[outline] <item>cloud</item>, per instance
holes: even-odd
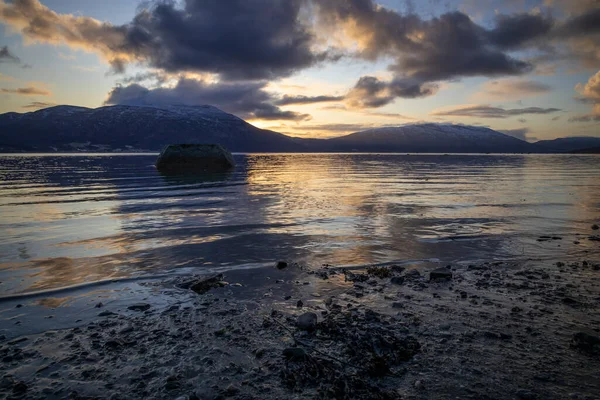
[[[7,46],[2,46],[4,47],[0,47],[0,63],[11,63],[20,64],[21,62],[20,58],[11,53]]]
[[[344,123],[332,123],[330,124],[312,124],[314,125],[303,124],[296,126],[291,126],[283,125],[269,128],[288,135],[295,136],[311,136],[324,138],[338,136],[377,127],[383,126],[379,124]]]
[[[600,8],[598,8],[588,10],[565,21],[558,29],[558,34],[564,37],[585,36],[595,33],[600,33]]]
[[[358,53],[364,58],[373,60],[383,56],[392,57],[395,61],[389,68],[403,78],[408,78],[422,83],[471,76],[485,76],[518,75],[529,71],[533,67],[526,62],[516,59],[503,52],[503,31],[512,32],[506,28],[494,34],[473,22],[468,16],[460,12],[450,12],[426,21],[414,14],[404,15],[380,6],[370,0],[323,0],[317,2],[321,28],[340,31],[351,38],[356,45]]]
[[[284,120],[292,120],[297,121],[310,119],[310,115],[289,111],[284,111],[272,103],[276,100],[275,96],[265,90],[267,83],[263,81],[257,82],[220,82],[212,83],[202,80],[180,78],[174,87],[161,87],[149,89],[136,83],[125,86],[118,86],[112,89],[105,103],[110,104],[143,105],[153,105],[160,106],[176,104],[191,105],[212,105],[245,119]]]
[[[516,14],[512,15],[498,15],[496,18],[496,26],[491,30],[486,32],[486,36],[491,43],[500,48],[507,49],[516,49],[521,48],[534,40],[549,34],[554,25],[554,21],[551,17],[540,14]]]
[[[572,14],[535,12],[505,15],[499,14],[490,26],[478,23],[462,12],[456,11],[429,18],[410,12],[401,13],[379,5],[373,0],[232,0],[228,1],[186,0],[152,0],[143,3],[132,20],[122,25],[115,25],[87,17],[54,12],[37,0],[0,0],[0,22],[21,33],[26,43],[66,44],[72,48],[98,53],[116,73],[124,73],[129,64],[139,64],[172,77],[181,74],[209,74],[221,82],[231,82],[276,80],[324,62],[333,62],[341,57],[388,62],[392,76],[388,81],[368,75],[361,77],[345,97],[348,106],[360,109],[381,107],[399,98],[420,98],[437,94],[440,82],[471,77],[506,77],[523,75],[535,70],[545,60],[579,62],[596,67],[600,61],[600,9],[597,2],[585,0],[586,6],[569,9]],[[341,96],[290,96],[270,100],[271,112],[278,114],[277,106],[334,101]],[[528,93],[543,93],[530,87]],[[565,15],[560,20],[554,15]]]
[[[569,118],[568,122],[596,122],[600,121],[600,115],[588,114],[586,115],[579,115]]]
[[[415,118],[407,116],[398,113],[378,112],[364,112],[365,116],[366,115],[381,117],[386,118],[403,119],[407,119],[411,120]]]
[[[550,108],[530,107],[514,109],[506,109],[499,107],[494,107],[487,105],[463,105],[441,110],[430,113],[430,115],[445,116],[471,117],[482,118],[506,118],[528,114],[547,114],[557,112],[562,110],[555,108]]]
[[[482,86],[481,91],[472,95],[476,99],[511,100],[516,100],[524,98],[538,96],[552,91],[552,87],[548,85],[538,82],[529,80],[517,79],[504,79],[500,80],[497,80],[485,82]]]
[[[98,71],[99,68],[95,66],[85,66],[75,65],[70,67],[73,69],[78,70],[86,72],[94,72]]]
[[[579,101],[588,104],[593,104],[592,113],[590,114],[577,115],[569,119],[569,122],[585,122],[600,121],[600,71],[589,78],[588,82],[584,85],[580,84],[580,83],[575,86],[575,90],[579,93],[580,96],[575,98]]]
[[[588,81],[585,85],[579,84],[576,85],[575,89],[583,98],[595,101],[600,101],[600,70],[595,75],[591,76]]]
[[[409,79],[397,78],[390,81],[384,81],[372,76],[362,76],[346,96],[346,100],[351,107],[356,108],[375,108],[384,106],[392,102],[397,98],[414,98],[430,96],[437,92],[438,86],[434,84],[423,84],[417,80]]]
[[[54,103],[44,102],[39,102],[35,101],[25,105],[21,108],[28,109],[41,109],[55,106],[58,104]]]
[[[50,96],[53,94],[49,91],[41,88],[38,88],[31,86],[27,87],[13,89],[9,89],[5,88],[0,89],[0,92],[10,94],[15,94],[25,96],[37,96],[35,95],[44,96]]]
[[[0,73],[0,81],[14,81],[14,78],[10,76],[4,75]]]
[[[179,72],[190,71],[215,73],[224,78],[247,79],[271,79],[290,75],[296,71],[330,58],[330,53],[313,51],[313,32],[300,13],[306,0],[231,0],[226,2],[195,0],[146,2],[147,7],[138,12],[131,22],[118,26],[87,17],[56,13],[36,0],[15,0],[10,3],[0,0],[0,20],[18,30],[29,41],[55,44],[63,43],[75,48],[100,53],[116,72],[122,73],[128,63],[137,62],[169,72]]]
[[[299,95],[297,96],[285,95],[278,100],[273,103],[280,106],[300,104],[310,104],[326,102],[333,102],[343,100],[345,96],[329,96],[325,95],[315,96],[309,96]]]

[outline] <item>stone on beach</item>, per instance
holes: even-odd
[[[224,171],[235,167],[235,163],[230,152],[220,145],[216,144],[172,144],[163,149],[158,158],[156,164],[157,169],[168,172],[172,171],[177,172],[217,171]]]
[[[448,280],[452,279],[452,273],[449,269],[445,268],[439,268],[430,272],[430,281],[441,280]]]
[[[317,324],[318,318],[316,314],[312,312],[308,312],[299,316],[297,322],[297,327],[302,330],[311,331],[315,329]]]
[[[284,261],[278,261],[276,264],[276,268],[282,270],[280,269],[285,269],[288,265],[288,263]]]
[[[224,277],[222,273],[217,275],[209,278],[203,278],[184,283],[178,286],[185,289],[190,289],[195,292],[199,294],[203,294],[214,288],[222,287],[226,284],[223,281]]]
[[[591,355],[600,355],[600,337],[596,336],[583,332],[577,332],[573,337],[570,346],[584,353]]]

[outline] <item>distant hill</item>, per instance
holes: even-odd
[[[594,147],[581,149],[570,151],[570,153],[581,154],[600,154],[600,146],[596,147]]]
[[[560,138],[552,140],[546,140],[535,142],[536,145],[541,146],[549,150],[556,152],[571,152],[584,149],[596,147],[600,147],[600,137],[568,137],[564,138]]]
[[[514,153],[545,152],[545,149],[524,141],[488,128],[469,126],[445,124],[428,124],[407,125],[399,127],[389,127],[366,130],[341,137],[327,140],[327,147],[339,151],[351,151],[355,150],[379,152],[430,152],[453,153]]]
[[[165,108],[143,107],[118,105],[93,109],[73,106],[58,106],[24,114],[8,113],[0,115],[0,151],[120,151],[141,150],[156,151],[171,143],[221,143],[232,151],[296,151],[302,146],[294,139],[279,133],[260,129],[231,114],[226,113],[212,106],[170,106]]]
[[[549,152],[549,148],[521,140],[487,128],[446,124],[420,124],[372,129],[332,139],[303,139],[290,137],[276,132],[260,129],[233,115],[211,106],[168,106],[164,107],[115,105],[93,109],[73,106],[58,106],[27,113],[8,113],[0,115],[0,152],[84,152],[143,151],[158,151],[168,144],[177,143],[219,143],[235,152],[344,152],[348,151],[369,152],[512,153]]]

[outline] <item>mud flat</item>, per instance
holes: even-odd
[[[25,335],[6,334],[0,339],[0,398],[47,399],[138,398],[163,399],[457,399],[600,399],[600,260],[595,254],[588,259],[495,261],[475,264],[386,266],[346,269],[328,265],[310,266],[283,263],[267,268],[232,271],[220,276],[189,276],[146,282],[147,296],[136,301],[104,304],[91,296],[85,315],[75,326]],[[29,303],[24,300],[14,324],[26,325]],[[50,310],[56,319],[66,307],[60,307]],[[12,301],[1,306],[18,307]]]

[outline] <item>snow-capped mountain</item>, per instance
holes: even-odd
[[[512,153],[543,152],[544,150],[532,144],[488,128],[471,126],[426,123],[393,127],[376,128],[355,133],[345,136],[328,140],[328,145],[341,151],[352,151],[357,148],[363,151],[388,152],[431,152],[454,153]]]
[[[69,106],[58,106],[24,114],[10,113],[0,115],[0,151],[157,151],[172,143],[219,143],[234,151],[293,151],[299,146],[294,139],[278,133],[258,128],[233,115],[211,106],[174,106],[160,107],[115,105],[93,109],[89,108]]]
[[[487,153],[518,152],[546,152],[546,149],[487,128],[444,124],[420,124],[372,129],[326,140],[293,138],[276,132],[260,129],[233,115],[212,106],[135,106],[117,105],[93,109],[73,106],[57,106],[23,114],[9,113],[0,115],[0,151],[7,152],[18,151],[42,152],[81,151],[158,151],[168,144],[177,143],[218,143],[235,152],[335,152],[339,151],[386,152],[470,152]]]

